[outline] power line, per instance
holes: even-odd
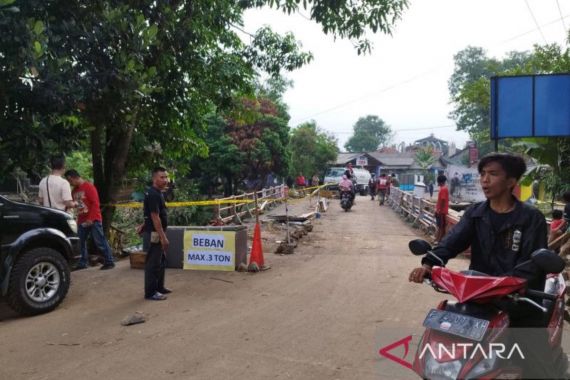
[[[547,41],[543,32],[528,2],[528,0],[525,0],[525,2],[530,13],[541,35],[543,39],[545,44],[547,44]]]
[[[391,131],[395,133],[406,132],[419,131],[426,130],[443,129],[452,128],[456,128],[456,125],[444,125],[442,126],[429,126],[419,127],[400,129],[395,129]],[[335,134],[343,135],[352,134],[355,132],[353,131],[345,131],[347,130],[335,131],[329,130],[325,128],[320,128],[325,130],[328,132]]]
[[[561,8],[559,2],[559,0],[556,0],[557,7],[560,15],[561,16],[561,20],[564,30],[565,34],[566,34],[568,30],[565,23],[563,16],[562,18],[562,13]]]
[[[408,79],[382,89],[377,92],[373,92],[368,94],[323,110],[306,117],[299,118],[294,124],[299,124],[322,114],[327,113],[342,108],[366,98],[377,95],[416,80],[424,76],[434,72],[441,68],[433,69],[417,75]],[[499,46],[539,30],[546,44],[546,40],[541,28],[534,16],[527,0],[525,0],[528,8],[537,26],[537,28],[528,31],[514,36],[500,42],[495,46]],[[542,25],[543,26],[547,26],[570,17],[570,14],[567,14]]]
[[[430,74],[442,68],[436,68],[438,69],[433,69],[414,76],[402,81],[386,87],[378,91],[375,91],[359,97],[318,112],[308,116],[300,118],[295,124],[298,124],[322,114],[330,112],[347,106],[362,100],[363,99],[375,96],[393,89],[416,80],[422,77]]]
[[[308,17],[306,16],[299,10],[297,10],[297,12],[300,16],[309,21],[313,21]]]
[[[243,33],[251,37],[251,38],[255,38],[255,35],[252,34],[246,31],[240,27],[234,24],[230,23],[230,25]]]

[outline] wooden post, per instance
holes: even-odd
[[[286,229],[287,243],[289,247],[291,244],[290,234],[289,225],[288,205],[288,202],[286,198],[285,201],[286,219]]]
[[[259,216],[258,199],[257,192],[254,192],[254,198],[255,210],[256,224],[259,224]]]

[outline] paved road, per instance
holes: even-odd
[[[390,209],[360,196],[356,207],[349,213],[342,212],[334,200],[329,211],[316,221],[314,231],[303,239],[294,255],[281,256],[265,252],[265,259],[274,267],[266,272],[255,274],[168,270],[167,284],[176,290],[165,303],[142,300],[143,272],[129,269],[127,262],[121,262],[112,272],[92,269],[72,273],[72,288],[66,301],[53,313],[32,318],[18,318],[1,309],[0,378],[5,379],[274,379],[372,379],[416,378],[408,370],[379,356],[377,349],[395,340],[421,332],[421,323],[428,309],[435,306],[441,297],[426,286],[408,284],[407,273],[419,260],[407,252],[407,242],[418,235]],[[148,317],[147,323],[126,327],[119,326],[121,319],[136,311],[143,311]],[[455,265],[466,266],[466,260],[457,260]]]

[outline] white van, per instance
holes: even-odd
[[[353,171],[356,177],[356,188],[360,195],[366,195],[368,192],[368,185],[371,175],[369,171],[365,169],[359,168],[353,168]],[[329,189],[336,190],[341,179],[346,169],[345,167],[330,167],[326,173],[324,179],[324,183],[330,183]]]

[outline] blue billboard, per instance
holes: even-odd
[[[549,137],[570,136],[570,74],[551,74],[547,75],[535,75],[496,77],[491,77],[491,138],[496,139],[512,137]]]

